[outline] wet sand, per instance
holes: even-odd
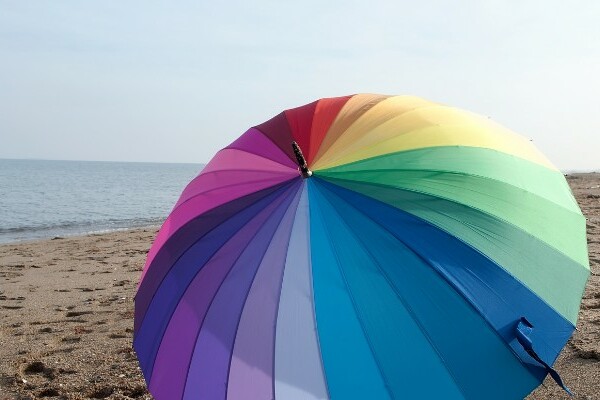
[[[133,297],[147,251],[156,233],[156,229],[137,229],[123,232],[4,245],[0,245],[0,400],[42,398],[79,399],[96,398],[119,399],[150,399],[132,347],[133,315]],[[585,292],[576,332],[561,354],[555,366],[577,399],[600,399],[600,174],[569,174],[568,180],[586,217],[590,259],[592,273]],[[570,398],[550,379],[543,384],[528,399],[566,399]]]

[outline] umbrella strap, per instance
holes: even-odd
[[[533,348],[533,344],[530,335],[533,330],[533,326],[526,318],[522,317],[517,326],[516,333],[517,340],[528,354],[536,361],[542,365],[558,385],[563,389],[571,396],[573,396],[573,394],[567,386],[563,382],[557,371],[540,358]]]
[[[296,141],[292,141],[291,145],[292,145],[293,150],[299,166],[299,169],[303,178],[307,178],[311,176],[312,176],[312,171],[309,170],[307,163],[299,146]]]

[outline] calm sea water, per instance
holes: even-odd
[[[187,183],[197,175],[204,166],[200,164],[176,164],[28,160],[10,160],[0,159],[0,243],[100,232],[161,224],[169,213]]]

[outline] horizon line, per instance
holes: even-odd
[[[161,161],[136,161],[114,160],[93,160],[71,159],[63,159],[41,158],[24,158],[4,157],[0,157],[0,160],[23,161],[54,161],[77,162],[93,162],[116,163],[142,163],[165,164],[191,164],[206,165],[206,162],[183,162]]]
[[[40,158],[24,158],[0,157],[0,160],[27,161],[53,161],[76,162],[91,162],[114,163],[139,163],[162,164],[183,164],[202,165],[206,165],[208,162],[184,162],[162,161],[136,161],[114,160],[92,160],[70,159],[62,159]],[[563,170],[559,169],[560,172],[564,174],[581,173],[600,173],[600,169],[565,169]]]

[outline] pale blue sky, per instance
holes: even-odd
[[[391,94],[410,94],[484,114],[531,139],[562,170],[600,170],[600,2],[596,0],[567,2],[563,0],[539,1],[306,1],[291,3],[280,1],[224,2],[190,1],[0,1],[0,158],[29,158],[179,162],[204,162],[251,126],[262,122],[283,110],[321,98],[364,92]]]

